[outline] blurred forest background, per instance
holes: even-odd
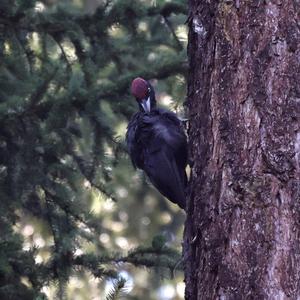
[[[186,1],[98,0],[0,0],[0,233],[0,299],[112,299],[120,292],[124,293],[124,299],[183,299],[184,287],[180,261],[184,214],[151,187],[142,173],[133,169],[124,145],[124,137],[128,120],[137,109],[135,101],[129,93],[130,81],[138,75],[150,80],[156,89],[159,104],[166,106],[183,116],[183,104],[186,92],[185,78],[186,74]]]

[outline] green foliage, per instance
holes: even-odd
[[[115,281],[113,287],[109,292],[106,297],[106,300],[118,300],[121,295],[122,289],[124,288],[126,281],[124,278],[121,277],[116,280]]]
[[[104,208],[110,200],[117,202],[118,209],[133,209],[138,222],[144,215],[143,209],[150,192],[143,177],[137,177],[135,186],[130,186],[130,180],[136,176],[125,155],[123,139],[118,138],[119,134],[123,135],[126,122],[136,108],[128,92],[131,80],[136,76],[142,76],[148,79],[161,79],[156,89],[168,90],[168,94],[175,96],[184,95],[184,78],[186,70],[184,43],[177,37],[176,28],[184,22],[186,10],[185,3],[178,1],[169,2],[161,1],[155,6],[147,2],[135,0],[129,1],[121,0],[102,2],[92,14],[83,13],[84,2],[77,6],[70,1],[3,0],[0,4],[0,226],[0,299],[45,299],[49,296],[43,288],[54,285],[57,299],[68,298],[66,288],[72,275],[84,277],[85,271],[99,279],[113,278],[117,280],[111,295],[117,295],[124,283],[119,277],[116,265],[127,263],[139,266],[174,268],[179,259],[178,254],[168,247],[165,238],[157,237],[150,248],[139,246],[124,256],[124,251],[114,243],[107,245],[99,237],[112,232],[107,222],[123,223],[117,212],[106,217],[109,211]],[[139,232],[133,221],[128,226],[127,232],[137,245]],[[151,222],[159,224],[159,213],[152,210]],[[155,211],[171,211],[163,201]],[[124,186],[131,190],[127,196],[119,196]],[[158,226],[148,229],[149,235],[158,230]],[[33,235],[42,241],[36,247]],[[85,252],[79,256],[78,250]]]
[[[159,236],[155,236],[152,242],[152,246],[153,248],[158,250],[163,248],[165,246],[166,240],[165,236],[161,235],[157,235]]]

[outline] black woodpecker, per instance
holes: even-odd
[[[187,163],[187,139],[182,126],[181,122],[174,113],[164,109],[156,107],[156,102],[154,89],[149,82],[141,78],[135,78],[131,85],[131,92],[136,99],[139,107],[139,112],[135,113],[128,124],[126,136],[126,140],[128,151],[134,166],[143,170],[160,193],[184,210],[186,205],[185,194],[185,188],[187,184],[187,176],[185,170]]]

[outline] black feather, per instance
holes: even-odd
[[[177,204],[184,209],[185,207],[185,189],[187,182],[187,178],[185,170],[187,163],[187,140],[181,122],[174,113],[161,109],[153,108],[150,113],[139,112],[134,115],[129,124],[127,129],[126,140],[129,153],[134,166],[144,170],[155,187],[165,196],[171,201]]]

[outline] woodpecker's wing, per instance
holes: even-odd
[[[155,187],[165,196],[174,203],[178,204],[181,208],[185,208],[185,190],[187,179],[185,169],[187,162],[187,145],[186,136],[181,126],[181,123],[175,114],[164,110],[158,110],[160,113],[155,116],[144,117],[144,124],[147,124],[151,129],[151,134],[148,139],[147,146],[144,157],[144,170]]]
[[[175,157],[176,162],[178,166],[185,169],[188,160],[187,139],[183,127],[182,123],[177,117],[175,113],[161,109],[159,109],[160,115],[159,120],[155,123],[154,128],[155,135],[161,140],[170,146]]]
[[[168,198],[169,200],[178,205],[183,209],[185,209],[185,196],[186,174],[184,169],[178,167],[176,163],[175,158],[169,146],[163,145],[160,150],[150,153],[146,155],[144,165],[144,170],[147,175],[152,183],[158,190],[161,194]]]

